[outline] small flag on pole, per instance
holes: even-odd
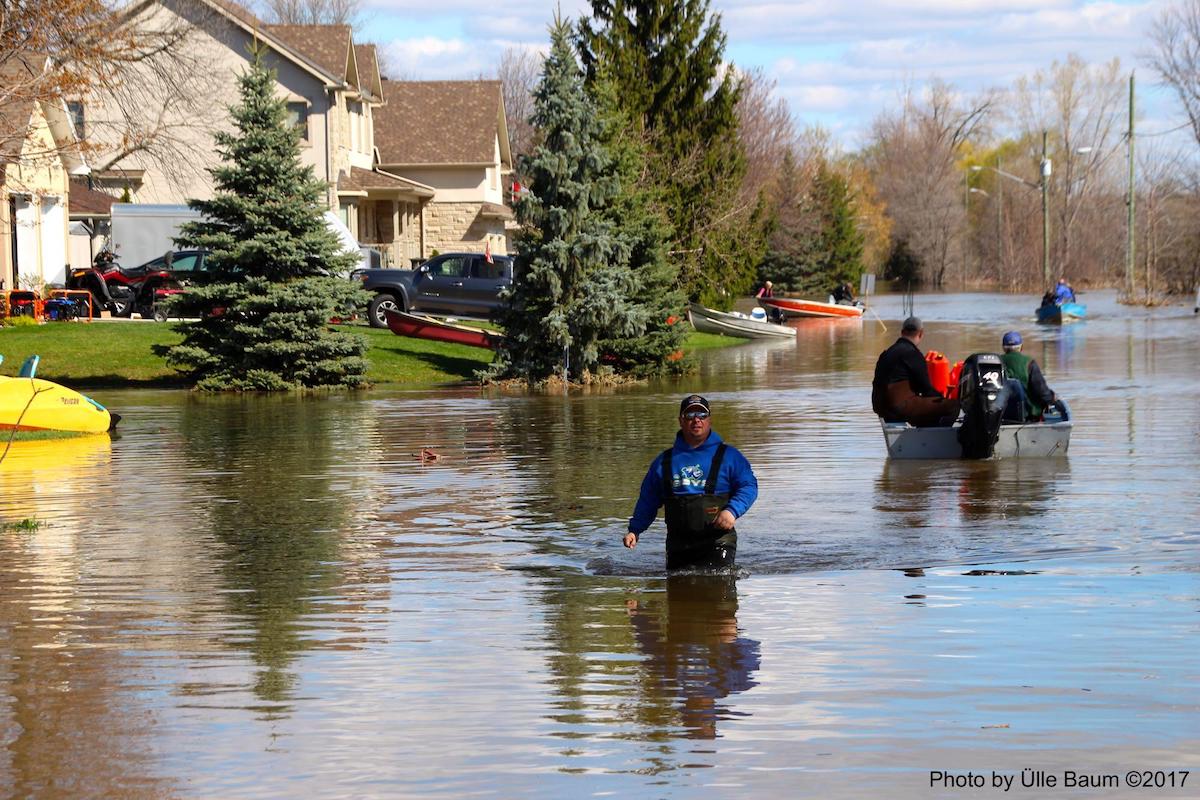
[[[491,250],[490,237],[485,238],[485,258],[486,262],[490,264],[494,263]]]

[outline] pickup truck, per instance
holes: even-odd
[[[384,311],[388,309],[487,319],[502,304],[501,292],[512,283],[513,259],[507,256],[493,256],[489,263],[485,255],[476,253],[447,253],[435,257],[410,270],[383,268],[353,270],[351,280],[360,281],[363,288],[374,295],[368,306],[367,318],[372,327],[387,328]]]

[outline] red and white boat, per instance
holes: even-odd
[[[503,338],[503,334],[451,323],[425,316],[385,308],[384,313],[389,329],[397,335],[461,344],[478,347],[494,349],[499,341]]]
[[[850,318],[861,318],[865,310],[865,306],[857,305],[849,305],[792,298],[772,297],[770,298],[759,298],[758,302],[767,309],[777,309],[788,317]]]

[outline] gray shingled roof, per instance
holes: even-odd
[[[494,162],[501,98],[500,81],[382,81],[386,104],[374,112],[375,143],[380,152],[380,162],[385,165],[454,164],[489,164]]]

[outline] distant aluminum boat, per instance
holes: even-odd
[[[1063,410],[1061,416],[1048,416],[1045,422],[1001,424],[993,458],[1043,458],[1067,455],[1072,426],[1069,408],[1064,401],[1058,400]],[[957,437],[960,422],[950,427],[913,427],[905,423],[881,422],[889,459],[957,459],[962,457],[962,449]]]
[[[421,315],[387,309],[384,314],[390,330],[397,335],[461,344],[483,348],[494,349],[503,336],[502,334],[451,323]]]
[[[696,303],[691,303],[689,310],[689,318],[694,328],[698,331],[751,339],[768,338],[795,338],[796,330],[783,325],[736,312],[722,312],[707,308]]]
[[[864,306],[824,302],[792,298],[773,298],[759,298],[759,303],[769,309],[777,309],[789,317],[848,318],[861,318],[865,310]]]
[[[1045,324],[1061,324],[1083,319],[1087,313],[1086,305],[1075,303],[1065,303],[1061,304],[1046,304],[1039,307],[1036,312],[1037,316],[1037,322]]]

